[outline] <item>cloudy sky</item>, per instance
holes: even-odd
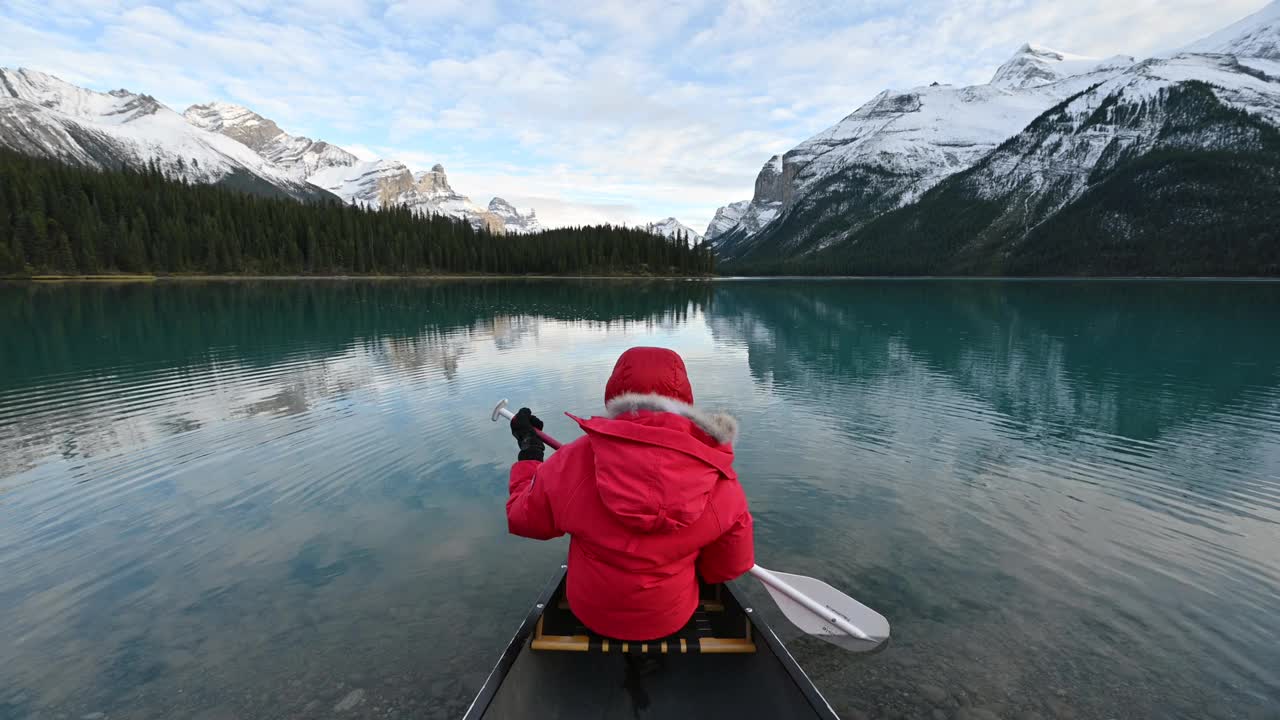
[[[418,170],[442,161],[455,188],[483,203],[495,194],[537,210],[547,224],[607,221],[638,223],[673,215],[701,232],[718,206],[750,196],[755,175],[764,160],[832,124],[884,88],[905,88],[934,82],[981,83],[1025,41],[1087,55],[1148,54],[1180,46],[1258,10],[1267,0],[851,0],[829,3],[788,0],[649,2],[621,0],[531,0],[514,4],[490,0],[215,0],[163,3],[134,0],[0,0],[0,66],[35,68],[96,89],[126,88],[153,95],[175,109],[215,99],[241,103],[277,121],[285,130],[335,142],[360,154],[400,159]]]

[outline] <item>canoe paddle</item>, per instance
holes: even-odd
[[[888,641],[890,634],[890,624],[882,615],[819,579],[769,570],[755,564],[748,572],[761,582],[787,619],[803,632],[853,652],[868,652],[878,649]],[[495,422],[501,417],[510,420],[515,416],[508,408],[508,399],[503,399],[494,408],[490,418]],[[538,429],[537,434],[549,448],[559,449],[563,444]]]

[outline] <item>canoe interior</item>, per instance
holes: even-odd
[[[590,651],[534,651],[529,647],[545,608],[560,606],[564,590],[564,571],[562,567],[541,595],[467,713],[465,720],[583,719],[698,718],[706,720],[756,718],[839,720],[768,626],[754,614],[746,615],[731,587],[725,586],[721,594],[725,612],[749,619],[756,652],[707,653],[621,654],[617,643],[610,652],[601,652],[597,641]]]

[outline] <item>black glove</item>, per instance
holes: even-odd
[[[540,461],[544,460],[545,446],[535,430],[541,430],[544,426],[542,421],[532,414],[531,410],[526,407],[519,410],[511,420],[510,426],[513,437],[517,440],[520,450],[518,460],[535,460]]]

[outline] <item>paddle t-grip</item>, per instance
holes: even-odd
[[[497,403],[491,415],[491,420],[497,422],[500,417],[505,418],[509,421],[516,416],[507,408],[509,400],[504,398]],[[544,432],[535,428],[535,432],[538,436],[546,445],[554,450],[560,449],[562,444]]]

